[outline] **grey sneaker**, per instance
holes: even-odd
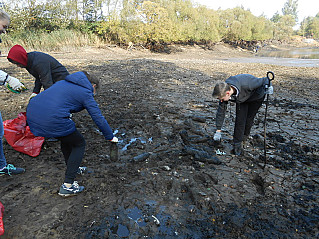
[[[17,168],[13,165],[11,164],[7,164],[5,168],[3,168],[0,172],[0,176],[5,175],[10,175],[8,176],[20,174],[25,172],[25,169],[23,168]]]
[[[84,186],[79,186],[77,181],[74,181],[70,188],[67,187],[63,184],[61,185],[58,195],[65,197],[72,196],[76,195],[84,190]]]
[[[77,171],[77,174],[82,175],[87,173],[88,172],[88,168],[86,167],[79,167]]]

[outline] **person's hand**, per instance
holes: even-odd
[[[265,90],[265,94],[269,94],[267,95],[273,94],[273,86],[268,86],[270,87],[266,87]]]
[[[21,92],[21,91],[26,90],[26,88],[18,79],[11,76],[8,76],[6,82],[13,90]]]
[[[117,143],[119,142],[117,141],[119,141],[117,137],[113,137],[111,141],[110,139],[110,142]]]
[[[37,93],[32,93],[29,98],[30,101],[33,97],[37,96]]]
[[[216,131],[213,138],[215,142],[216,141],[220,141],[221,139],[221,135],[222,137],[221,131]]]

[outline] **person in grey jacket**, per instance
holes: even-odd
[[[4,154],[2,142],[2,139],[4,135],[4,130],[1,112],[0,113],[0,176],[5,175],[13,175],[22,173],[26,170],[22,168],[17,168],[13,165],[11,164],[7,164],[7,162]],[[0,86],[5,85],[15,91],[19,92],[25,90],[25,86],[16,78],[13,77],[9,75],[5,72],[1,70],[0,71]],[[8,14],[1,9],[0,10],[0,34],[5,33],[10,23],[10,18]]]
[[[215,98],[219,99],[219,104],[216,115],[216,131],[214,135],[214,141],[220,141],[222,135],[221,131],[223,124],[228,103],[228,101],[232,101],[236,103],[236,115],[234,132],[233,137],[233,148],[232,153],[236,155],[240,155],[243,153],[242,142],[248,138],[253,124],[254,118],[262,104],[264,100],[265,95],[272,92],[272,87],[267,77],[259,78],[249,74],[239,74],[228,78],[225,82],[220,82],[215,85],[212,95]]]
[[[14,45],[10,50],[8,54],[7,58],[10,62],[19,66],[26,69],[29,73],[35,77],[35,84],[32,95],[29,97],[31,98],[38,94],[43,86],[44,90],[48,89],[51,86],[58,81],[63,80],[70,74],[65,67],[53,57],[45,53],[36,51],[31,52],[27,53],[23,47],[19,45]]]

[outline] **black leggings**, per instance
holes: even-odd
[[[238,102],[236,105],[236,116],[233,141],[234,144],[241,143],[243,139],[244,135],[249,136],[254,120],[254,118],[257,113],[263,102],[264,98],[260,99],[261,100],[250,102],[246,102],[239,104]]]
[[[86,146],[84,137],[82,136],[80,132],[76,129],[74,132],[66,136],[57,138],[60,140],[61,144],[61,148],[67,167],[65,174],[65,183],[73,183],[76,177],[77,173],[77,171],[82,161],[84,154],[85,150],[85,146]]]

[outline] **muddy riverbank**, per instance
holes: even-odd
[[[111,162],[109,156],[109,143],[103,139],[87,112],[75,114],[74,119],[78,128],[84,135],[87,145],[83,166],[89,167],[92,172],[77,179],[86,190],[78,196],[64,199],[56,194],[62,182],[65,168],[58,142],[45,142],[40,156],[33,158],[15,151],[5,142],[4,149],[8,162],[26,168],[25,174],[12,177],[0,176],[0,199],[5,207],[5,238],[198,238],[317,238],[319,234],[318,222],[319,216],[319,166],[318,162],[319,124],[319,68],[253,63],[232,62],[225,59],[254,56],[249,51],[218,44],[211,51],[199,46],[174,47],[171,54],[151,53],[145,50],[127,50],[114,47],[106,47],[102,49],[86,48],[81,50],[49,53],[66,66],[70,72],[88,70],[100,77],[103,82],[102,90],[96,99],[104,115],[120,140],[119,147],[119,161]],[[267,161],[263,157],[264,106],[258,114],[243,157],[235,157],[230,154],[234,117],[234,104],[229,108],[223,132],[223,142],[217,146],[212,140],[217,102],[210,97],[215,82],[236,74],[247,73],[263,78],[268,70],[277,75],[273,81],[275,92],[270,98],[267,122]],[[31,91],[16,95],[1,87],[0,92],[2,116],[4,120],[16,117],[19,112],[25,111]],[[8,63],[5,58],[0,58],[1,68],[22,79],[28,88],[32,89],[33,81],[25,71]]]

